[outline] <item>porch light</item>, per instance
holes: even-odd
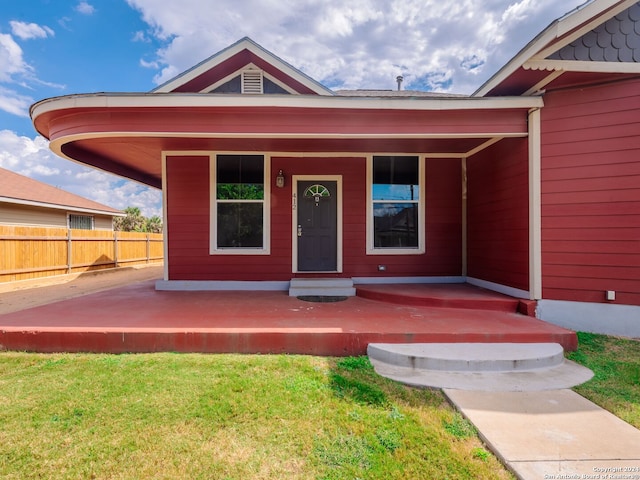
[[[285,179],[284,174],[282,169],[280,169],[276,177],[276,187],[281,188],[283,188],[285,184]]]

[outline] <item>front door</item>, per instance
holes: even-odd
[[[334,272],[338,270],[338,242],[337,229],[338,194],[337,181],[315,180],[298,180],[297,185],[297,226],[296,233],[297,237],[298,266],[297,270],[301,272]]]

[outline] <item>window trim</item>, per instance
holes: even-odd
[[[366,193],[367,197],[366,212],[366,255],[418,255],[426,253],[425,212],[425,155],[401,153],[377,153],[367,155],[366,174]],[[418,176],[419,182],[418,186],[419,198],[417,203],[418,207],[418,246],[415,248],[387,248],[375,247],[374,238],[373,201],[373,162],[374,158],[379,156],[396,156],[417,157],[418,161]]]
[[[210,186],[209,193],[210,224],[209,245],[209,255],[270,255],[270,239],[271,235],[270,228],[270,199],[271,187],[270,183],[271,173],[271,156],[265,153],[251,152],[219,152],[209,153],[209,182]],[[264,197],[262,201],[263,209],[263,240],[262,247],[218,247],[217,242],[217,207],[218,203],[217,194],[216,168],[218,155],[235,155],[239,156],[246,155],[259,155],[263,157],[264,161]],[[238,203],[257,203],[258,201],[237,200]]]

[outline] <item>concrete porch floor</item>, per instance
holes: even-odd
[[[403,286],[377,286],[361,291],[369,298],[353,297],[337,303],[311,303],[289,296],[284,292],[187,292],[155,291],[155,281],[143,281],[0,316],[0,349],[45,352],[107,352],[111,353],[164,351],[222,353],[284,353],[340,356],[365,354],[368,343],[454,342],[557,342],[569,351],[577,348],[577,337],[572,331],[517,313],[517,300],[469,285],[413,285],[405,289],[413,297],[406,306],[397,303]],[[376,292],[394,291],[393,304],[383,296],[376,300]],[[443,306],[431,306],[438,298],[444,301]],[[504,302],[513,305],[506,309]],[[416,301],[416,295],[424,300]]]

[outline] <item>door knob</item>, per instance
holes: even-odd
[[[300,237],[302,236],[302,225],[298,225],[297,230],[297,236]]]

